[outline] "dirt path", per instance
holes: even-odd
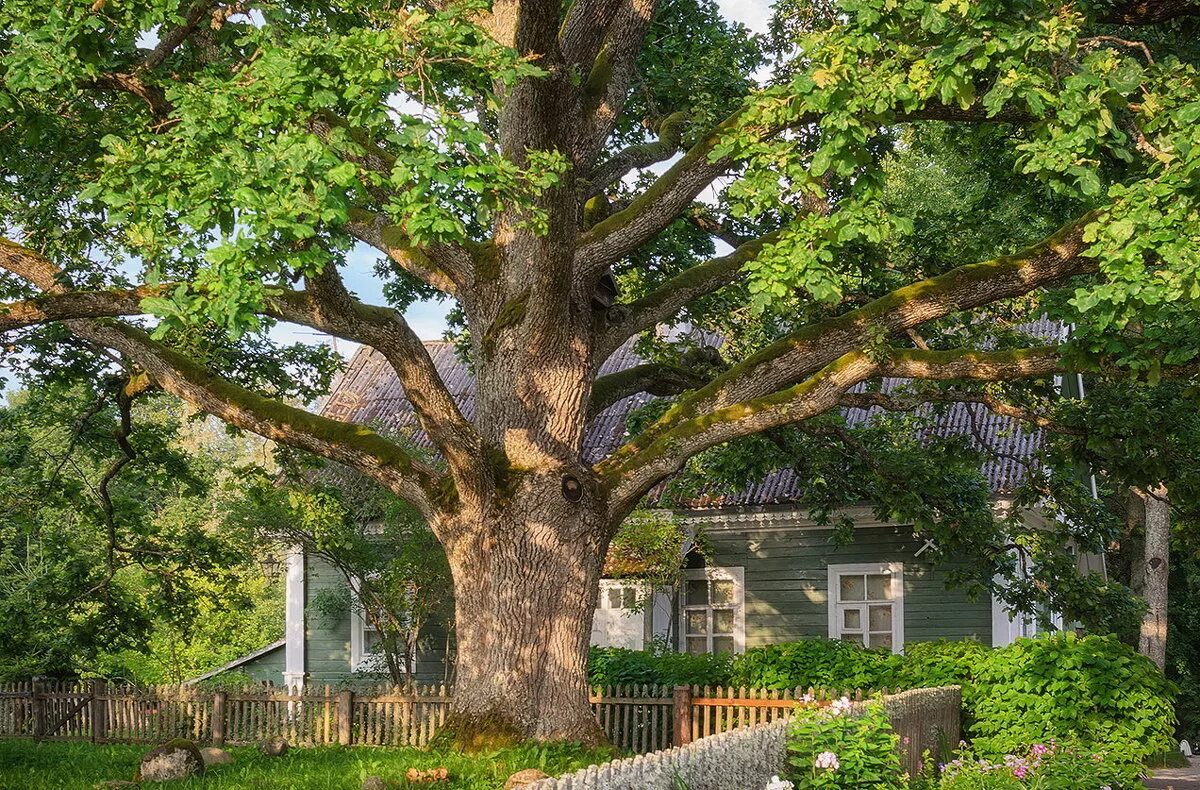
[[[1154,772],[1154,776],[1145,782],[1145,787],[1151,790],[1200,790],[1200,758],[1192,758],[1190,766],[1185,768],[1161,769]]]

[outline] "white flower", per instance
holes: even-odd
[[[819,754],[816,758],[814,764],[816,768],[825,770],[834,771],[838,770],[840,766],[839,760],[836,754],[830,751],[826,751]]]
[[[794,790],[794,785],[792,782],[782,779],[778,775],[772,776],[765,789],[766,790]]]
[[[852,704],[848,697],[844,696],[837,700],[834,700],[831,704],[831,710],[834,715],[839,715],[850,711]]]

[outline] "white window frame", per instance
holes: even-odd
[[[892,636],[892,652],[899,654],[904,651],[904,564],[899,562],[828,564],[828,638],[833,639],[840,639],[842,630],[841,624],[840,577],[844,575],[868,575],[891,574]],[[861,605],[867,602],[854,602]],[[864,627],[864,634],[869,630]]]
[[[354,599],[351,609],[350,660],[350,668],[352,672],[365,672],[378,673],[387,671],[386,660],[382,654],[367,652],[366,647],[366,631],[376,631],[367,621],[363,613],[359,597],[359,592],[361,588],[361,581],[357,577],[350,580],[351,594]]]
[[[682,652],[687,652],[687,628],[686,615],[689,608],[702,608],[687,606],[686,595],[686,585],[688,581],[699,580],[718,580],[731,581],[733,585],[733,596],[734,628],[733,632],[734,646],[733,653],[738,654],[745,652],[745,600],[744,567],[707,567],[684,570],[683,583],[679,598],[679,612],[678,649]],[[709,625],[707,634],[709,653],[712,653],[712,603],[705,607],[708,612]]]

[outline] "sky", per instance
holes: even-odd
[[[378,255],[374,250],[360,244],[351,255],[343,274],[348,286],[361,300],[374,304],[383,304],[383,299],[380,282],[373,276],[373,268]],[[423,340],[441,339],[446,328],[446,315],[451,306],[449,301],[429,301],[415,304],[404,314],[415,333]],[[719,0],[719,5],[723,16],[730,20],[742,23],[753,32],[766,33],[770,12],[770,0]],[[281,340],[312,342],[320,339],[310,330],[284,325],[276,327],[275,336]],[[339,341],[337,347],[342,353],[350,353],[355,345]]]

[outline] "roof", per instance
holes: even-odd
[[[928,436],[942,438],[961,436],[989,457],[980,469],[994,493],[1001,494],[1019,487],[1026,475],[1025,466],[1044,441],[1043,433],[974,404],[956,404],[938,413],[927,410],[931,420],[923,432]],[[340,420],[371,424],[386,433],[406,434],[420,445],[429,446],[393,369],[380,353],[364,345],[356,353],[320,409],[322,415]],[[703,501],[686,503],[688,507],[754,506],[794,502],[801,496],[801,479],[792,469],[779,469],[737,491],[705,496]],[[583,451],[584,460],[595,463],[621,446],[627,439],[626,422],[631,411],[650,402],[656,396],[640,393],[613,404],[594,418],[587,431]],[[475,414],[474,379],[452,343],[437,340],[424,343],[442,380],[468,420]],[[629,342],[616,351],[601,368],[600,375],[626,369],[642,362]],[[1045,320],[1022,327],[1028,334],[1044,338],[1062,336],[1062,326]],[[878,409],[865,410],[855,408],[844,410],[850,425],[866,423]],[[905,383],[903,379],[884,380],[883,391],[893,390]]]
[[[210,671],[192,678],[184,682],[187,686],[213,677],[222,673],[244,665],[258,658],[284,647],[286,643],[286,639],[281,639],[257,650],[242,656],[230,662]]]

